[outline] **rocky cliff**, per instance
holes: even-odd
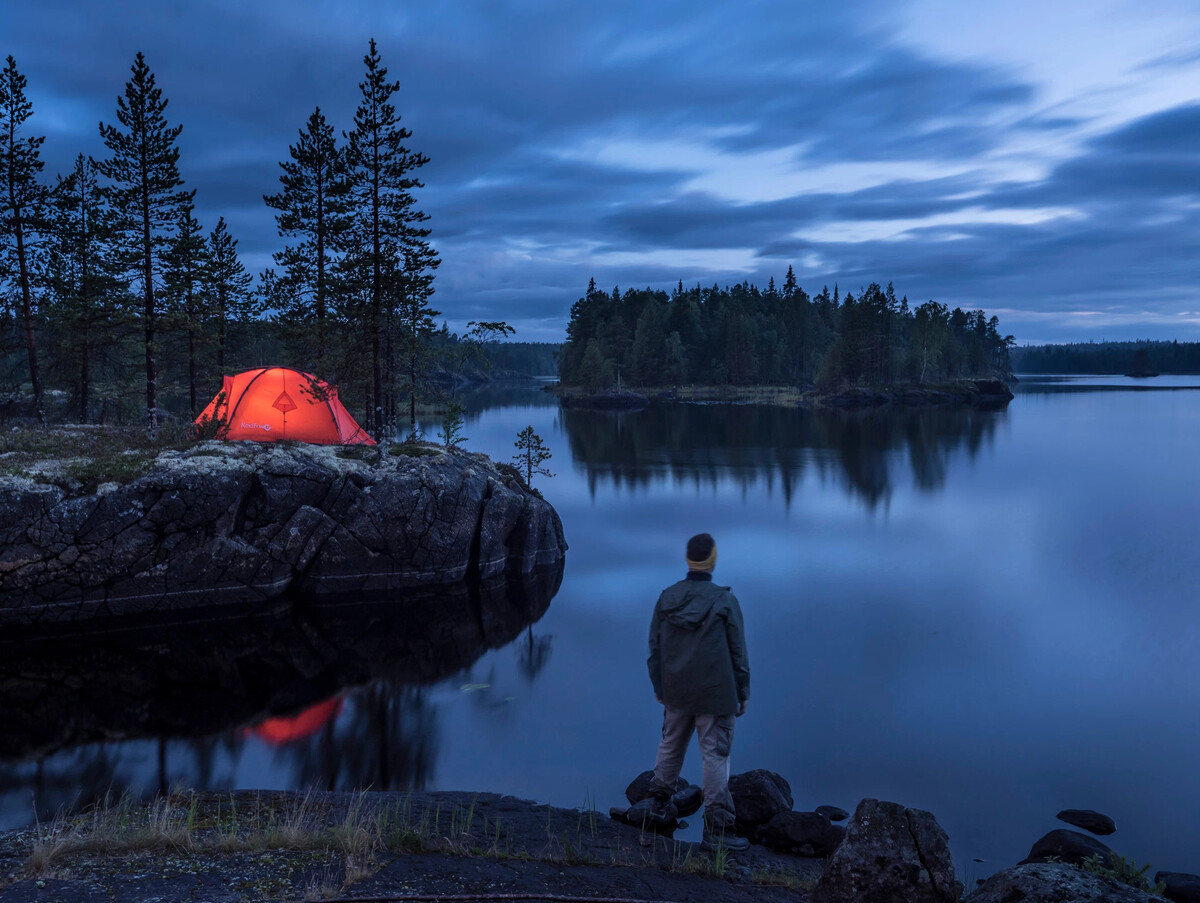
[[[91,493],[74,494],[58,485],[20,477],[0,477],[0,622],[25,623],[69,620],[96,614],[123,615],[217,603],[243,603],[286,594],[315,598],[487,580],[561,562],[566,548],[560,519],[549,504],[524,487],[510,468],[499,468],[484,456],[423,446],[393,446],[391,455],[372,448],[208,441],[159,455],[147,473],[124,485],[107,483]]]

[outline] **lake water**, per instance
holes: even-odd
[[[972,880],[1018,861],[1063,808],[1094,808],[1115,818],[1114,850],[1159,869],[1200,872],[1200,656],[1197,577],[1200,572],[1200,377],[1026,377],[1008,409],[830,412],[738,405],[659,405],[623,415],[559,409],[550,396],[527,387],[491,391],[466,421],[467,448],[508,460],[518,430],[531,424],[553,452],[553,477],[533,481],[560,512],[570,547],[561,586],[545,615],[510,644],[445,677],[356,673],[370,685],[332,693],[306,724],[272,723],[281,733],[226,729],[189,739],[186,722],[160,732],[169,738],[85,744],[0,766],[0,815],[7,826],[31,820],[31,788],[47,808],[110,785],[152,789],[159,781],[209,787],[392,786],[498,791],[565,806],[621,804],[625,783],[652,763],[661,719],[645,673],[646,627],[658,590],[682,576],[686,537],[708,530],[718,541],[717,581],[732,586],[744,609],[752,671],[750,711],[737,723],[732,769],[769,768],[790,780],[798,810],[878,797],[933,811],[949,834],[959,873]],[[683,773],[698,781],[700,764],[693,746]],[[241,651],[237,667],[253,671],[253,650]]]

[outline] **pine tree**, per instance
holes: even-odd
[[[77,367],[77,409],[80,422],[88,423],[93,389],[93,352],[115,343],[118,339],[114,327],[120,325],[122,290],[111,251],[114,215],[100,186],[94,162],[79,154],[69,175],[59,177],[53,194],[52,236],[44,274],[45,285],[53,302],[47,311],[51,326],[50,332],[70,351],[69,358]]]
[[[207,265],[205,271],[205,288],[209,309],[217,325],[217,365],[220,370],[224,371],[227,340],[227,327],[230,322],[247,322],[261,311],[250,290],[252,278],[246,271],[237,254],[237,241],[229,233],[224,218],[220,217],[216,226],[209,236],[207,250]]]
[[[113,183],[114,207],[124,213],[120,227],[125,263],[141,284],[142,307],[141,312],[145,359],[147,429],[157,428],[157,369],[155,344],[159,303],[156,297],[156,282],[161,278],[162,256],[181,207],[191,202],[195,192],[183,191],[178,168],[179,150],[176,143],[183,126],[168,126],[164,113],[168,103],[140,51],[131,67],[132,75],[117,103],[117,125],[100,123],[100,134],[112,157],[96,163],[99,171]]]
[[[359,86],[362,98],[355,114],[355,128],[348,135],[355,217],[355,269],[366,300],[365,324],[371,355],[371,409],[368,426],[378,440],[385,432],[385,377],[390,377],[388,363],[393,312],[399,312],[401,346],[398,350],[409,382],[410,426],[415,430],[415,406],[433,320],[439,314],[427,305],[433,290],[433,272],[441,262],[428,241],[430,230],[422,225],[429,217],[417,208],[412,189],[424,187],[415,174],[429,159],[405,146],[412,133],[402,126],[391,97],[399,88],[399,81],[389,81],[373,38],[364,57],[365,77]]]
[[[514,444],[518,451],[513,460],[519,469],[523,472],[526,484],[531,486],[533,474],[538,474],[550,477],[554,476],[544,464],[552,456],[541,437],[535,433],[533,428],[530,424],[518,434],[517,440]]]
[[[187,336],[188,364],[189,410],[194,417],[198,412],[197,367],[198,345],[202,327],[210,317],[203,290],[207,275],[208,250],[200,223],[194,218],[192,204],[187,204],[179,210],[175,232],[164,256],[164,280],[171,310],[175,318],[182,324]]]
[[[27,359],[36,415],[40,424],[45,425],[46,420],[35,336],[32,278],[41,235],[44,231],[48,190],[37,181],[44,164],[40,157],[40,149],[45,136],[22,137],[23,126],[32,115],[32,105],[25,95],[27,80],[18,70],[14,58],[9,54],[4,71],[0,75],[0,233],[8,261],[7,270],[16,274]]]
[[[314,372],[321,373],[323,360],[330,351],[331,327],[339,292],[335,278],[335,264],[349,221],[349,181],[345,151],[337,145],[333,130],[318,106],[311,115],[296,144],[289,147],[290,162],[280,162],[282,190],[263,199],[276,212],[279,235],[299,240],[274,255],[275,264],[282,269],[284,276],[268,283],[280,289],[270,300],[280,322],[312,326],[302,330],[299,343],[305,359],[311,352]]]

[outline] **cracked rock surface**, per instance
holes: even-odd
[[[887,901],[891,903],[956,903],[961,897],[963,888],[956,878],[946,835],[931,813],[888,802],[867,798],[859,803],[844,839],[833,855],[813,890],[810,903],[858,903],[862,901]]]
[[[179,609],[215,602],[243,603],[289,594],[313,598],[446,584],[526,572],[562,561],[566,547],[560,519],[552,507],[482,455],[430,449],[421,455],[343,457],[341,447],[211,441],[160,455],[149,472],[125,485],[106,484],[93,494],[72,496],[60,487],[20,478],[0,478],[0,617],[6,623],[51,623],[95,615],[118,615]]]

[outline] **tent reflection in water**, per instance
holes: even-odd
[[[225,376],[222,390],[195,420],[197,427],[220,422],[224,424],[217,433],[218,437],[230,440],[276,441],[289,440],[320,444],[376,444],[366,431],[360,427],[338,398],[337,389],[308,373],[285,367],[273,367],[247,371],[233,376]]]

